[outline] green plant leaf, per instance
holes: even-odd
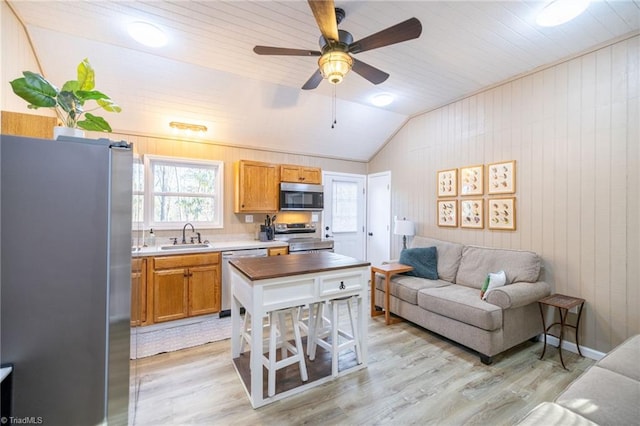
[[[109,112],[114,112],[118,113],[122,111],[122,108],[118,105],[113,102],[110,98],[105,98],[107,99],[99,99],[95,101],[105,110]]]
[[[57,98],[58,103],[63,110],[68,113],[74,118],[76,114],[78,115],[83,112],[81,99],[80,101],[73,92],[65,91],[61,91]]]
[[[64,84],[61,90],[62,91],[74,92],[80,89],[80,83],[76,80],[71,80],[64,83]]]
[[[85,119],[77,122],[77,126],[83,129],[93,131],[98,131],[111,132],[112,129],[106,120],[105,121],[102,117],[96,116],[90,113],[85,113]]]
[[[80,100],[84,101],[88,100],[109,99],[109,97],[105,94],[99,91],[90,91],[78,90],[75,94]]]
[[[13,92],[20,97],[28,102],[32,105],[32,108],[45,107],[51,108],[56,106],[56,102],[57,88],[50,83],[40,75],[27,71],[23,72],[24,77],[16,79],[10,82]]]
[[[79,86],[77,90],[90,91],[94,89],[95,85],[95,73],[89,61],[86,57],[77,67],[77,74],[78,78]]]

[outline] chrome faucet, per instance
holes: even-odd
[[[193,225],[191,223],[187,223],[183,228],[182,235],[182,244],[187,244],[186,238],[185,234],[187,226],[190,226],[192,230],[193,233],[195,233],[195,229]]]

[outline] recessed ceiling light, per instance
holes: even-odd
[[[394,97],[390,94],[386,93],[382,93],[380,94],[374,95],[371,99],[372,104],[379,107],[386,106],[392,103],[394,99]]]
[[[575,18],[585,11],[589,5],[590,0],[555,0],[551,2],[540,11],[536,19],[536,23],[541,26],[550,27],[563,24]]]
[[[168,38],[161,29],[149,23],[143,22],[133,22],[128,25],[128,31],[130,36],[140,43],[150,47],[160,47],[166,45]]]

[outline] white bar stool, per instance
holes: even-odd
[[[331,317],[330,319],[324,315],[324,303],[318,303],[310,307],[309,312],[309,321],[308,354],[311,361],[315,360],[316,350],[318,345],[329,351],[332,359],[332,376],[336,378],[339,372],[338,367],[338,361],[339,355],[342,351],[353,348],[355,352],[357,363],[361,365],[361,350],[357,331],[357,327],[352,310],[352,302],[361,303],[361,299],[355,295],[342,298],[333,299],[326,302],[330,312]],[[340,328],[339,317],[340,306],[346,305],[349,317],[350,328],[351,334]],[[326,341],[330,336],[332,341]],[[340,338],[344,340],[340,344]]]
[[[268,312],[270,330],[268,339],[268,357],[264,355],[264,348],[261,348],[262,358],[262,362],[268,371],[268,397],[275,396],[275,387],[276,371],[283,368],[298,362],[302,382],[308,380],[308,375],[306,367],[298,317],[300,307],[294,307]],[[242,329],[240,353],[244,353],[245,342],[250,345],[251,340],[250,319],[250,314],[246,311]],[[291,317],[295,345],[291,344],[287,338],[287,314]],[[277,348],[281,348],[281,356],[278,361],[276,352]]]

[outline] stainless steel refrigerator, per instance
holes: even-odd
[[[0,277],[0,362],[13,364],[12,417],[33,418],[43,424],[62,425],[127,424],[129,393],[132,163],[131,146],[121,142],[70,138],[55,141],[2,135],[0,139]]]

